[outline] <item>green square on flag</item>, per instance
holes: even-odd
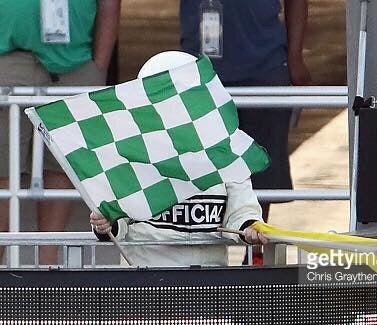
[[[164,211],[166,206],[171,206],[177,203],[177,198],[174,189],[171,184],[169,180],[165,179],[165,180],[155,184],[145,189],[144,188],[144,193],[147,198],[151,211]]]
[[[203,191],[204,191],[209,187],[222,183],[222,181],[221,177],[217,171],[216,171],[198,178],[193,181],[193,184]]]
[[[270,159],[265,150],[265,149],[258,144],[254,141],[253,145],[248,148],[241,156],[248,166],[252,173],[262,171],[270,165]]]
[[[231,151],[230,140],[231,139],[226,139],[221,142],[205,150],[209,158],[217,169],[221,169],[224,168],[232,163],[237,159],[240,157]]]
[[[123,164],[109,170],[105,172],[108,180],[113,190],[115,197],[119,199],[123,198],[142,189],[139,183],[136,175],[133,169],[130,164]]]
[[[103,113],[111,112],[112,111],[125,109],[124,105],[123,104],[116,96],[115,91],[115,87],[109,87],[102,90],[100,90],[93,92],[89,94],[89,98],[93,100],[101,111]]]
[[[49,104],[39,107],[38,113],[43,121],[44,125],[46,126],[49,131],[68,125],[75,122],[75,120],[67,106],[63,100],[58,102]]]
[[[184,169],[181,163],[180,162],[178,157],[174,157],[154,164],[154,165],[162,176],[169,177],[181,180],[189,181],[190,179]]]
[[[147,150],[142,136],[135,136],[116,142],[117,153],[124,157],[129,161],[146,163],[150,162]]]
[[[94,149],[110,143],[114,142],[114,140],[110,129],[106,121],[102,115],[98,116],[92,117],[88,119],[80,121],[79,124],[83,136],[86,142],[88,149]]]
[[[202,145],[197,133],[195,127],[193,123],[189,123],[187,124],[181,125],[168,130],[168,134],[169,134],[173,142],[174,147],[180,155],[188,151],[195,152],[203,150],[203,145]]]
[[[164,72],[154,76],[150,76],[143,79],[144,87],[148,97],[152,103],[160,102],[169,98],[177,94],[174,84],[170,76],[169,72]]]
[[[221,183],[245,181],[253,173],[263,171],[270,163],[267,153],[249,136],[238,129],[238,119],[236,107],[215,73],[208,57],[202,56],[195,61],[142,79],[134,80],[102,90],[76,96],[38,107],[25,110],[30,119],[40,132],[46,144],[65,171],[92,211],[97,209],[111,222],[123,217],[129,217],[136,220],[146,220],[169,209],[175,204]]]
[[[218,108],[223,121],[226,128],[229,133],[230,134],[234,133],[237,128],[238,128],[239,124],[237,113],[237,109],[233,101],[230,101]]]
[[[82,180],[93,177],[103,172],[103,170],[95,152],[85,148],[81,148],[74,151],[67,155],[66,157],[71,166],[73,167],[77,174],[80,180]]]
[[[200,60],[200,58],[197,62],[197,66],[200,74],[201,84],[203,84],[203,85],[211,81],[216,75],[216,74],[211,64],[208,64],[208,59],[204,60]]]
[[[193,121],[205,115],[216,108],[216,106],[208,90],[205,86],[198,86],[184,92],[180,94],[180,96],[187,109],[188,112]]]
[[[113,200],[115,201],[106,202],[108,201],[102,201],[99,207],[98,207],[100,212],[105,216],[109,216],[107,217],[111,220],[116,220],[118,215],[119,215],[119,212],[121,209],[117,200]]]
[[[142,133],[145,133],[164,129],[164,126],[160,116],[152,105],[148,105],[130,110],[134,120]]]

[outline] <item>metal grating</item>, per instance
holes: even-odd
[[[216,270],[216,279],[210,280],[211,270],[203,270],[204,278],[198,279],[199,271],[184,270],[171,272],[162,270],[150,271],[83,272],[35,272],[29,280],[26,271],[15,274],[22,279],[3,284],[0,271],[0,324],[230,324],[272,324],[276,325],[285,324],[342,324],[367,325],[376,324],[377,316],[377,283],[363,283],[355,285],[344,284],[297,284],[291,279],[278,277],[278,272],[285,272],[281,269],[261,269],[266,275],[265,283],[273,281],[270,277],[276,275],[276,282],[287,282],[287,284],[256,283],[244,284],[234,284],[257,274],[256,282],[260,282],[259,273],[249,269],[239,269],[235,272]],[[22,286],[35,278],[36,274],[42,281],[37,283],[31,283],[26,287]],[[235,276],[239,275],[239,279],[220,277],[222,273],[228,277],[230,273]],[[185,277],[185,281],[180,281],[179,276]],[[292,269],[286,271],[292,275]],[[202,285],[207,281],[209,285]]]

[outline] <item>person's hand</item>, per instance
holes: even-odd
[[[297,86],[302,86],[309,85],[311,81],[311,78],[310,73],[306,65],[302,56],[296,56],[292,55],[288,57],[288,65],[290,77],[292,85]]]
[[[92,212],[90,215],[90,222],[92,226],[93,226],[97,233],[102,234],[106,234],[110,232],[112,228],[111,224],[110,223],[106,218],[101,215],[96,213],[97,212]]]
[[[268,243],[268,239],[260,233],[251,227],[247,227],[243,232],[246,241],[251,244],[266,244]]]

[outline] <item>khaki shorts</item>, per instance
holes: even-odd
[[[93,86],[104,85],[106,80],[106,72],[98,68],[93,61],[89,61],[73,71],[68,73],[58,75],[59,80],[53,82],[48,72],[30,52],[15,51],[0,56],[0,87],[15,86]],[[21,148],[20,157],[20,163],[21,173],[30,174],[31,170],[32,150],[32,142],[33,126],[25,114],[21,111],[20,132],[20,144]],[[9,107],[0,107],[0,178],[8,177],[9,173]],[[60,165],[56,161],[49,151],[45,149],[44,162],[44,170],[61,171]]]

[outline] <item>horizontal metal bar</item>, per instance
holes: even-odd
[[[96,235],[92,232],[0,232],[0,240],[31,240],[62,240],[96,240]],[[89,224],[89,217],[88,222]]]
[[[0,246],[7,246],[11,245],[16,246],[33,246],[37,245],[42,246],[46,245],[53,246],[91,246],[95,245],[100,246],[110,246],[115,245],[110,241],[106,242],[102,241],[92,240],[45,240],[42,239],[38,240],[22,240],[8,239],[6,240],[0,239]],[[184,241],[178,242],[170,241],[137,241],[131,242],[123,241],[119,241],[120,246],[157,246],[161,245],[174,246],[207,245],[225,245],[232,246],[245,245],[242,243],[238,243],[234,241],[228,240],[222,240],[218,240],[210,241],[211,240],[203,241]]]
[[[0,246],[19,245],[19,246],[40,245],[56,245],[79,246],[91,246],[95,245],[102,246],[110,246],[114,244],[111,241],[103,242],[98,241],[92,232],[49,232],[51,233],[43,232],[0,232]],[[125,246],[163,245],[170,245],[168,246],[176,245],[180,246],[195,245],[237,245],[239,244],[229,239],[214,239],[212,240],[182,240],[176,241],[172,240],[168,241],[119,241],[120,245]]]
[[[268,97],[262,96],[239,96],[237,97],[233,97],[234,101],[238,108],[248,108],[252,107],[269,108],[309,108],[313,109],[324,108],[343,108],[348,106],[348,96],[272,96]]]
[[[227,91],[232,95],[237,96],[317,96],[347,96],[348,92],[348,86],[251,86],[245,86],[243,87],[226,87]],[[42,95],[49,96],[68,96],[97,90],[105,88],[105,86],[91,86],[83,87],[79,86],[63,87],[32,87],[17,86],[13,87],[0,87],[0,95],[25,96],[38,96]]]
[[[11,192],[9,190],[1,189],[0,190],[0,199],[9,199],[11,196]]]
[[[53,200],[57,199],[62,200],[81,200],[81,195],[77,190],[51,189],[37,190],[39,189],[23,189],[18,191],[18,198],[23,199],[35,200],[39,199],[48,200]],[[0,190],[0,199],[8,199],[11,195],[9,190]]]
[[[22,106],[35,106],[42,105],[63,99],[68,96],[8,96],[0,95],[0,105],[7,105],[16,104]]]
[[[264,108],[290,108],[295,107],[304,108],[310,108],[314,109],[319,108],[345,108],[348,104],[348,96],[268,96],[234,96],[233,98],[236,105],[240,108],[249,108],[253,107]],[[51,102],[60,100],[65,98],[66,96],[0,96],[0,104],[5,106],[15,104],[22,106],[34,106],[43,105]]]
[[[18,197],[21,199],[29,199],[36,200],[34,199],[53,200],[57,199],[62,200],[80,200],[82,199],[80,194],[77,190],[73,189],[72,190],[56,189],[31,190],[30,189],[28,190],[19,190],[18,193]]]
[[[13,87],[0,87],[0,95],[17,96],[38,96],[42,95],[47,96],[69,96],[89,92],[106,88],[106,86],[75,86],[53,87],[32,87],[17,86]]]
[[[306,190],[254,190],[259,200],[272,202],[284,200],[349,200],[350,196],[348,189],[340,190],[319,189],[315,190],[308,189]],[[37,199],[52,200],[58,199],[63,200],[80,200],[81,198],[80,194],[77,190],[49,189],[43,190],[18,190],[18,197],[21,199],[28,199],[33,200]],[[8,199],[10,196],[10,190],[0,190],[0,199]]]
[[[277,202],[287,200],[350,200],[350,193],[349,189],[339,190],[326,190],[322,189],[312,190],[308,190],[255,190],[256,195],[260,201]]]
[[[257,87],[226,87],[227,91],[233,96],[348,96],[348,86],[270,86],[259,86]]]

